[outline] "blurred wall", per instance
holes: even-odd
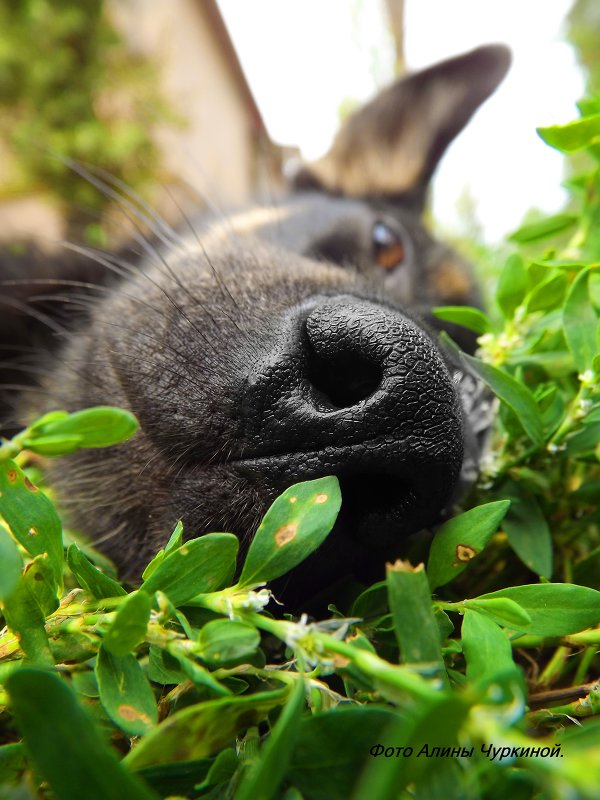
[[[177,114],[186,122],[181,126],[165,124],[157,133],[168,171],[217,202],[235,202],[249,199],[270,174],[272,158],[276,161],[277,149],[272,146],[217,7],[212,0],[115,0],[110,0],[109,7],[112,17],[133,51],[154,59],[159,64],[163,91]]]

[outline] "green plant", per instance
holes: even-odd
[[[597,232],[600,215],[600,105],[590,101],[581,104],[582,118],[567,125],[539,130],[545,141],[567,153],[585,149],[593,160],[588,172],[569,181],[574,194],[580,196],[580,212],[556,215],[519,229],[510,237],[523,251],[510,256],[499,276],[495,299],[502,316],[498,322],[476,309],[456,308],[438,309],[438,316],[463,324],[480,334],[480,359],[459,354],[465,369],[475,374],[500,398],[499,415],[480,483],[479,496],[509,498],[513,501],[504,524],[510,544],[526,566],[546,579],[554,574],[598,587],[600,578],[597,573],[599,536],[597,500],[599,483],[600,401],[599,369],[600,243]],[[539,243],[561,238],[570,237],[561,251],[550,245],[540,256]]]
[[[480,333],[480,357],[456,356],[496,394],[498,405],[481,479],[459,513],[436,531],[425,565],[400,561],[387,565],[386,580],[364,589],[344,615],[334,608],[330,619],[313,622],[268,612],[269,583],[292,569],[318,547],[333,525],[341,500],[335,477],[292,486],[271,506],[238,570],[238,540],[229,533],[214,533],[184,542],[181,523],[145,570],[140,588],[124,586],[77,544],[70,544],[64,558],[57,513],[18,465],[21,449],[57,456],[82,446],[110,445],[134,432],[130,417],[102,409],[70,415],[55,411],[0,447],[0,511],[6,524],[0,531],[0,597],[7,627],[0,638],[0,780],[7,797],[110,798],[379,798],[596,798],[600,784],[600,687],[597,652],[600,644],[599,442],[600,406],[598,329],[600,246],[595,236],[600,180],[597,160],[587,175],[573,182],[582,197],[580,213],[550,218],[519,230],[511,237],[523,250],[509,258],[498,281],[498,320],[475,309],[445,308],[437,312]],[[599,159],[600,110],[587,104],[581,121],[540,133],[561,149],[585,148]],[[535,252],[535,243],[570,234],[565,249]]]
[[[97,192],[89,181],[82,181],[78,174],[78,164],[100,164],[116,183],[120,181],[145,194],[157,179],[158,152],[151,136],[152,125],[168,111],[156,88],[156,77],[149,62],[129,53],[108,18],[103,0],[85,0],[76,4],[69,0],[0,0],[0,140],[8,151],[10,167],[2,191],[4,198],[40,190],[58,200],[69,217],[72,232],[77,232],[82,221],[89,225],[89,235],[97,231],[90,219],[106,210],[111,201],[107,193]]]

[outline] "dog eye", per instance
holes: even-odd
[[[386,224],[382,222],[376,222],[373,227],[372,232],[372,238],[375,260],[378,266],[385,270],[391,271],[400,265],[404,260],[406,254],[404,244],[400,236]]]

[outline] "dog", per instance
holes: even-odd
[[[348,574],[367,581],[382,576],[385,561],[397,556],[409,535],[438,521],[457,494],[466,466],[477,458],[471,405],[458,366],[436,339],[441,324],[430,314],[433,305],[481,304],[472,270],[452,249],[434,239],[421,220],[430,178],[448,145],[504,77],[511,59],[506,47],[491,44],[400,79],[346,119],[326,156],[297,170],[288,194],[273,204],[220,213],[204,213],[188,230],[176,231],[161,224],[138,265],[122,257],[73,250],[54,261],[32,250],[1,256],[0,275],[4,284],[0,341],[6,342],[5,371],[18,371],[17,350],[49,326],[60,345],[48,372],[20,403],[33,412],[111,404],[131,410],[141,423],[138,435],[123,445],[70,455],[49,472],[68,521],[114,560],[124,575],[135,579],[181,517],[188,537],[219,530],[235,531],[246,544],[272,500],[293,482],[337,474],[342,488],[342,509],[331,536],[291,579],[293,597],[304,597]],[[451,330],[464,348],[473,351],[474,342],[465,331]],[[35,296],[54,292],[54,302],[42,307]]]

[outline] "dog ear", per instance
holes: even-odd
[[[449,144],[463,128],[480,105],[494,90],[504,77],[510,65],[510,52],[504,45],[489,45],[474,50],[398,80],[347,118],[337,135],[328,153],[320,159],[302,166],[293,179],[294,189],[323,189],[333,193],[361,197],[412,194],[421,199],[440,158]]]

